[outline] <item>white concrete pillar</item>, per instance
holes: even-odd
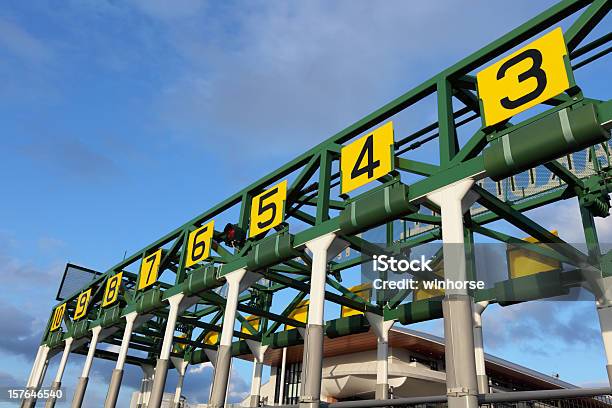
[[[376,383],[375,398],[380,400],[389,398],[388,366],[389,346],[388,348],[389,332],[396,320],[385,321],[383,316],[380,316],[372,313],[366,312],[365,315],[372,329],[377,337],[377,378]]]
[[[115,369],[113,371],[109,385],[105,402],[104,408],[115,408],[120,390],[124,369],[125,362],[127,354],[135,320],[138,315],[135,311],[124,316],[126,323],[120,349],[118,355]]]
[[[74,408],[81,408],[83,401],[88,382],[90,370],[92,365],[95,352],[99,336],[101,330],[101,326],[97,326],[92,329],[92,337],[90,343],[88,352],[82,372],[81,376],[78,381],[74,396],[71,407]]]
[[[484,394],[490,392],[488,381],[488,377],[486,373],[483,338],[482,321],[482,314],[489,304],[489,301],[482,301],[473,304],[474,337],[474,347],[476,370],[478,389],[479,394]]]
[[[472,306],[473,301],[466,288],[453,288],[445,290],[445,297],[443,301],[443,308],[445,335],[445,356],[447,384],[448,408],[478,408],[478,392],[475,357]],[[477,198],[476,193],[469,192],[474,180],[465,179],[435,191],[427,195],[428,199],[440,207],[441,212],[444,265],[445,280],[463,281],[467,280],[464,235],[463,215]]]
[[[177,357],[170,357],[170,358],[174,365],[176,369],[178,374],[178,378],[173,401],[173,408],[179,408],[185,376],[187,367],[189,362]]]
[[[176,324],[178,314],[181,302],[184,297],[184,293],[179,293],[172,296],[167,299],[170,305],[167,322],[166,323],[165,332],[159,357],[156,364],[155,373],[149,401],[148,408],[160,408],[162,401],[166,381],[170,355]]]
[[[279,405],[283,405],[284,396],[285,382],[286,365],[287,355],[287,349],[285,346],[282,351],[281,372],[280,374],[281,378],[281,385],[279,391]]]
[[[600,325],[602,336],[603,344],[607,362],[606,363],[606,367],[608,375],[610,385],[612,386],[612,305],[608,305],[606,306],[602,306],[597,309]]]
[[[245,340],[248,346],[252,352],[254,357],[253,362],[253,370],[251,386],[251,393],[249,407],[259,407],[261,399],[260,397],[261,391],[261,381],[264,359],[268,346],[264,346],[260,343],[252,340]]]
[[[333,232],[314,239],[306,243],[306,247],[312,252],[312,264],[310,286],[310,298],[306,331],[304,338],[304,344],[302,378],[300,393],[300,408],[318,408],[320,404],[321,378],[324,331],[324,314],[325,292],[329,249],[336,237]]]
[[[231,348],[240,290],[240,284],[246,273],[246,269],[241,268],[224,276],[228,286],[222,329],[217,354],[214,372],[214,377],[209,404],[210,408],[222,408],[225,402],[230,374],[231,360]]]
[[[48,364],[48,356],[50,349],[47,345],[40,346],[34,361],[32,369],[27,383],[25,388],[31,393],[38,390],[42,384]],[[37,398],[33,397],[25,398],[21,403],[21,408],[31,408],[35,406]]]
[[[154,367],[151,365],[145,364],[140,366],[143,370],[142,391],[139,397],[138,404],[138,408],[146,408],[150,399],[150,395],[153,382],[154,374]]]
[[[51,386],[51,392],[49,396],[45,405],[46,408],[53,408],[56,403],[56,399],[55,395],[57,391],[61,388],[61,382],[67,361],[70,352],[70,348],[73,342],[73,338],[71,337],[65,340],[65,345],[55,378]]]

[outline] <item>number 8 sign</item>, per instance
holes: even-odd
[[[121,282],[123,272],[119,272],[119,273],[113,276],[108,278],[106,285],[105,291],[102,304],[103,307],[113,304],[117,300]]]
[[[557,28],[503,59],[479,72],[477,76],[477,82],[478,94],[482,104],[484,126],[491,126],[509,118],[525,110],[560,94],[568,89],[573,82],[572,74],[566,63],[567,51],[561,28]]]

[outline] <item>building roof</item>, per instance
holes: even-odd
[[[496,378],[508,380],[515,384],[523,384],[531,389],[577,388],[575,386],[557,378],[511,362],[485,352],[485,361],[487,372],[495,374]],[[393,327],[389,334],[389,347],[394,348],[401,348],[437,359],[444,359],[444,338],[427,333],[402,327]],[[324,358],[367,351],[376,349],[377,339],[375,334],[371,330],[367,332],[334,338],[324,337]],[[265,355],[264,361],[266,365],[281,366],[282,348],[269,348]],[[302,361],[303,357],[303,344],[287,347],[287,364]],[[239,358],[252,361],[253,355],[244,355]]]

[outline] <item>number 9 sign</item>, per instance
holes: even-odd
[[[503,59],[479,72],[477,76],[477,82],[478,94],[482,104],[482,110],[483,122],[485,126],[491,126],[509,118],[525,110],[560,94],[568,89],[573,82],[572,74],[566,63],[567,51],[561,28],[557,28]]]
[[[80,294],[77,300],[77,304],[75,310],[74,316],[74,320],[78,320],[86,314],[89,301],[91,294],[92,289],[91,288]]]
[[[253,198],[251,204],[249,237],[253,237],[274,227],[283,222],[284,218],[284,206],[287,196],[287,181],[285,180],[280,183],[258,195]]]

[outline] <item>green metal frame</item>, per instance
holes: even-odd
[[[103,288],[107,278],[123,271],[118,317],[134,311],[155,291],[159,292],[159,299],[146,314],[151,318],[135,329],[130,348],[147,351],[149,360],[130,357],[128,363],[153,362],[160,348],[168,306],[164,300],[185,290],[188,275],[202,265],[184,268],[184,256],[189,232],[213,219],[239,209],[236,224],[246,232],[248,228],[251,197],[282,180],[289,179],[284,224],[277,229],[285,232],[300,228],[292,236],[293,247],[301,260],[288,259],[258,272],[268,281],[264,284],[255,284],[240,297],[238,320],[246,327],[248,333],[234,331],[235,338],[257,340],[269,345],[283,323],[302,328],[303,323],[289,317],[290,313],[309,291],[309,257],[304,251],[305,242],[333,231],[349,243],[352,250],[367,254],[370,242],[358,236],[342,233],[337,213],[356,197],[338,194],[340,147],[435,93],[438,121],[396,140],[394,146],[394,172],[380,179],[381,186],[400,182],[402,175],[413,175],[421,178],[408,186],[408,197],[418,210],[401,218],[403,222],[414,221],[429,225],[428,230],[395,243],[392,223],[387,224],[387,241],[395,251],[440,239],[440,217],[425,210],[436,209],[424,198],[428,193],[467,177],[486,178],[482,151],[501,132],[525,125],[569,105],[589,102],[609,106],[611,102],[588,99],[576,88],[546,102],[550,109],[517,124],[506,122],[491,128],[480,127],[466,142],[459,143],[458,129],[480,118],[480,106],[476,91],[475,72],[520,44],[540,34],[569,16],[579,15],[564,34],[571,64],[577,69],[594,62],[607,53],[595,51],[612,40],[610,33],[578,48],[587,36],[610,11],[610,1],[564,0],[504,36],[436,75],[233,195],[142,249],[122,260],[84,287],[62,301],[67,303],[65,318],[66,334],[49,333],[50,317],[42,342],[58,348],[62,338],[74,335],[74,323],[67,317],[73,314],[77,297],[84,289],[93,288],[87,316],[83,319],[90,328],[106,321],[110,309],[101,307]],[[587,264],[599,266],[600,252],[593,216],[606,216],[601,210],[608,193],[612,191],[612,171],[609,166],[596,169],[595,174],[581,179],[557,160],[545,164],[561,180],[560,188],[535,195],[516,202],[505,201],[478,186],[479,202],[487,210],[467,218],[466,225],[468,234],[479,233],[506,243],[517,243],[519,239],[490,229],[483,225],[502,219],[542,241],[557,244],[550,250],[534,246],[534,251],[574,264],[578,268]],[[361,264],[361,257],[330,264],[326,300],[364,312],[370,312],[407,323],[439,317],[441,311],[439,299],[405,303],[407,292],[387,304],[373,304],[354,295],[341,282],[341,272]],[[177,322],[185,328],[188,338],[175,338],[176,342],[187,344],[183,351],[172,354],[189,360],[193,363],[203,361],[203,354],[196,351],[216,346],[204,344],[204,335],[210,331],[221,331],[218,323],[223,315],[224,297],[211,289],[198,294],[198,303],[180,314]],[[573,197],[578,197],[589,253],[581,253],[525,216],[522,212]],[[212,248],[214,253],[207,264],[219,268],[218,278],[247,265],[249,254],[266,236],[249,239],[240,249],[224,246],[222,231],[215,231]],[[138,275],[134,271],[141,259],[159,248],[164,248],[159,275],[167,281],[173,275],[172,284],[161,281],[145,292],[135,290]],[[531,279],[502,282],[498,287],[474,293],[478,300],[503,301],[505,294],[517,285],[534,285]],[[439,154],[435,164],[405,157],[405,153],[417,151],[430,141],[437,141]],[[270,311],[274,294],[288,289],[298,290],[297,294],[279,315]],[[569,272],[559,275],[564,288],[580,284],[580,274]],[[116,345],[121,339],[121,329],[100,341]],[[262,319],[256,330],[241,313],[257,315]],[[114,358],[113,352],[99,352],[101,358]],[[606,120],[612,120],[612,109],[603,110]],[[453,111],[453,98],[465,106]],[[122,319],[114,319],[113,326],[122,327]],[[543,297],[551,292],[541,291]]]

